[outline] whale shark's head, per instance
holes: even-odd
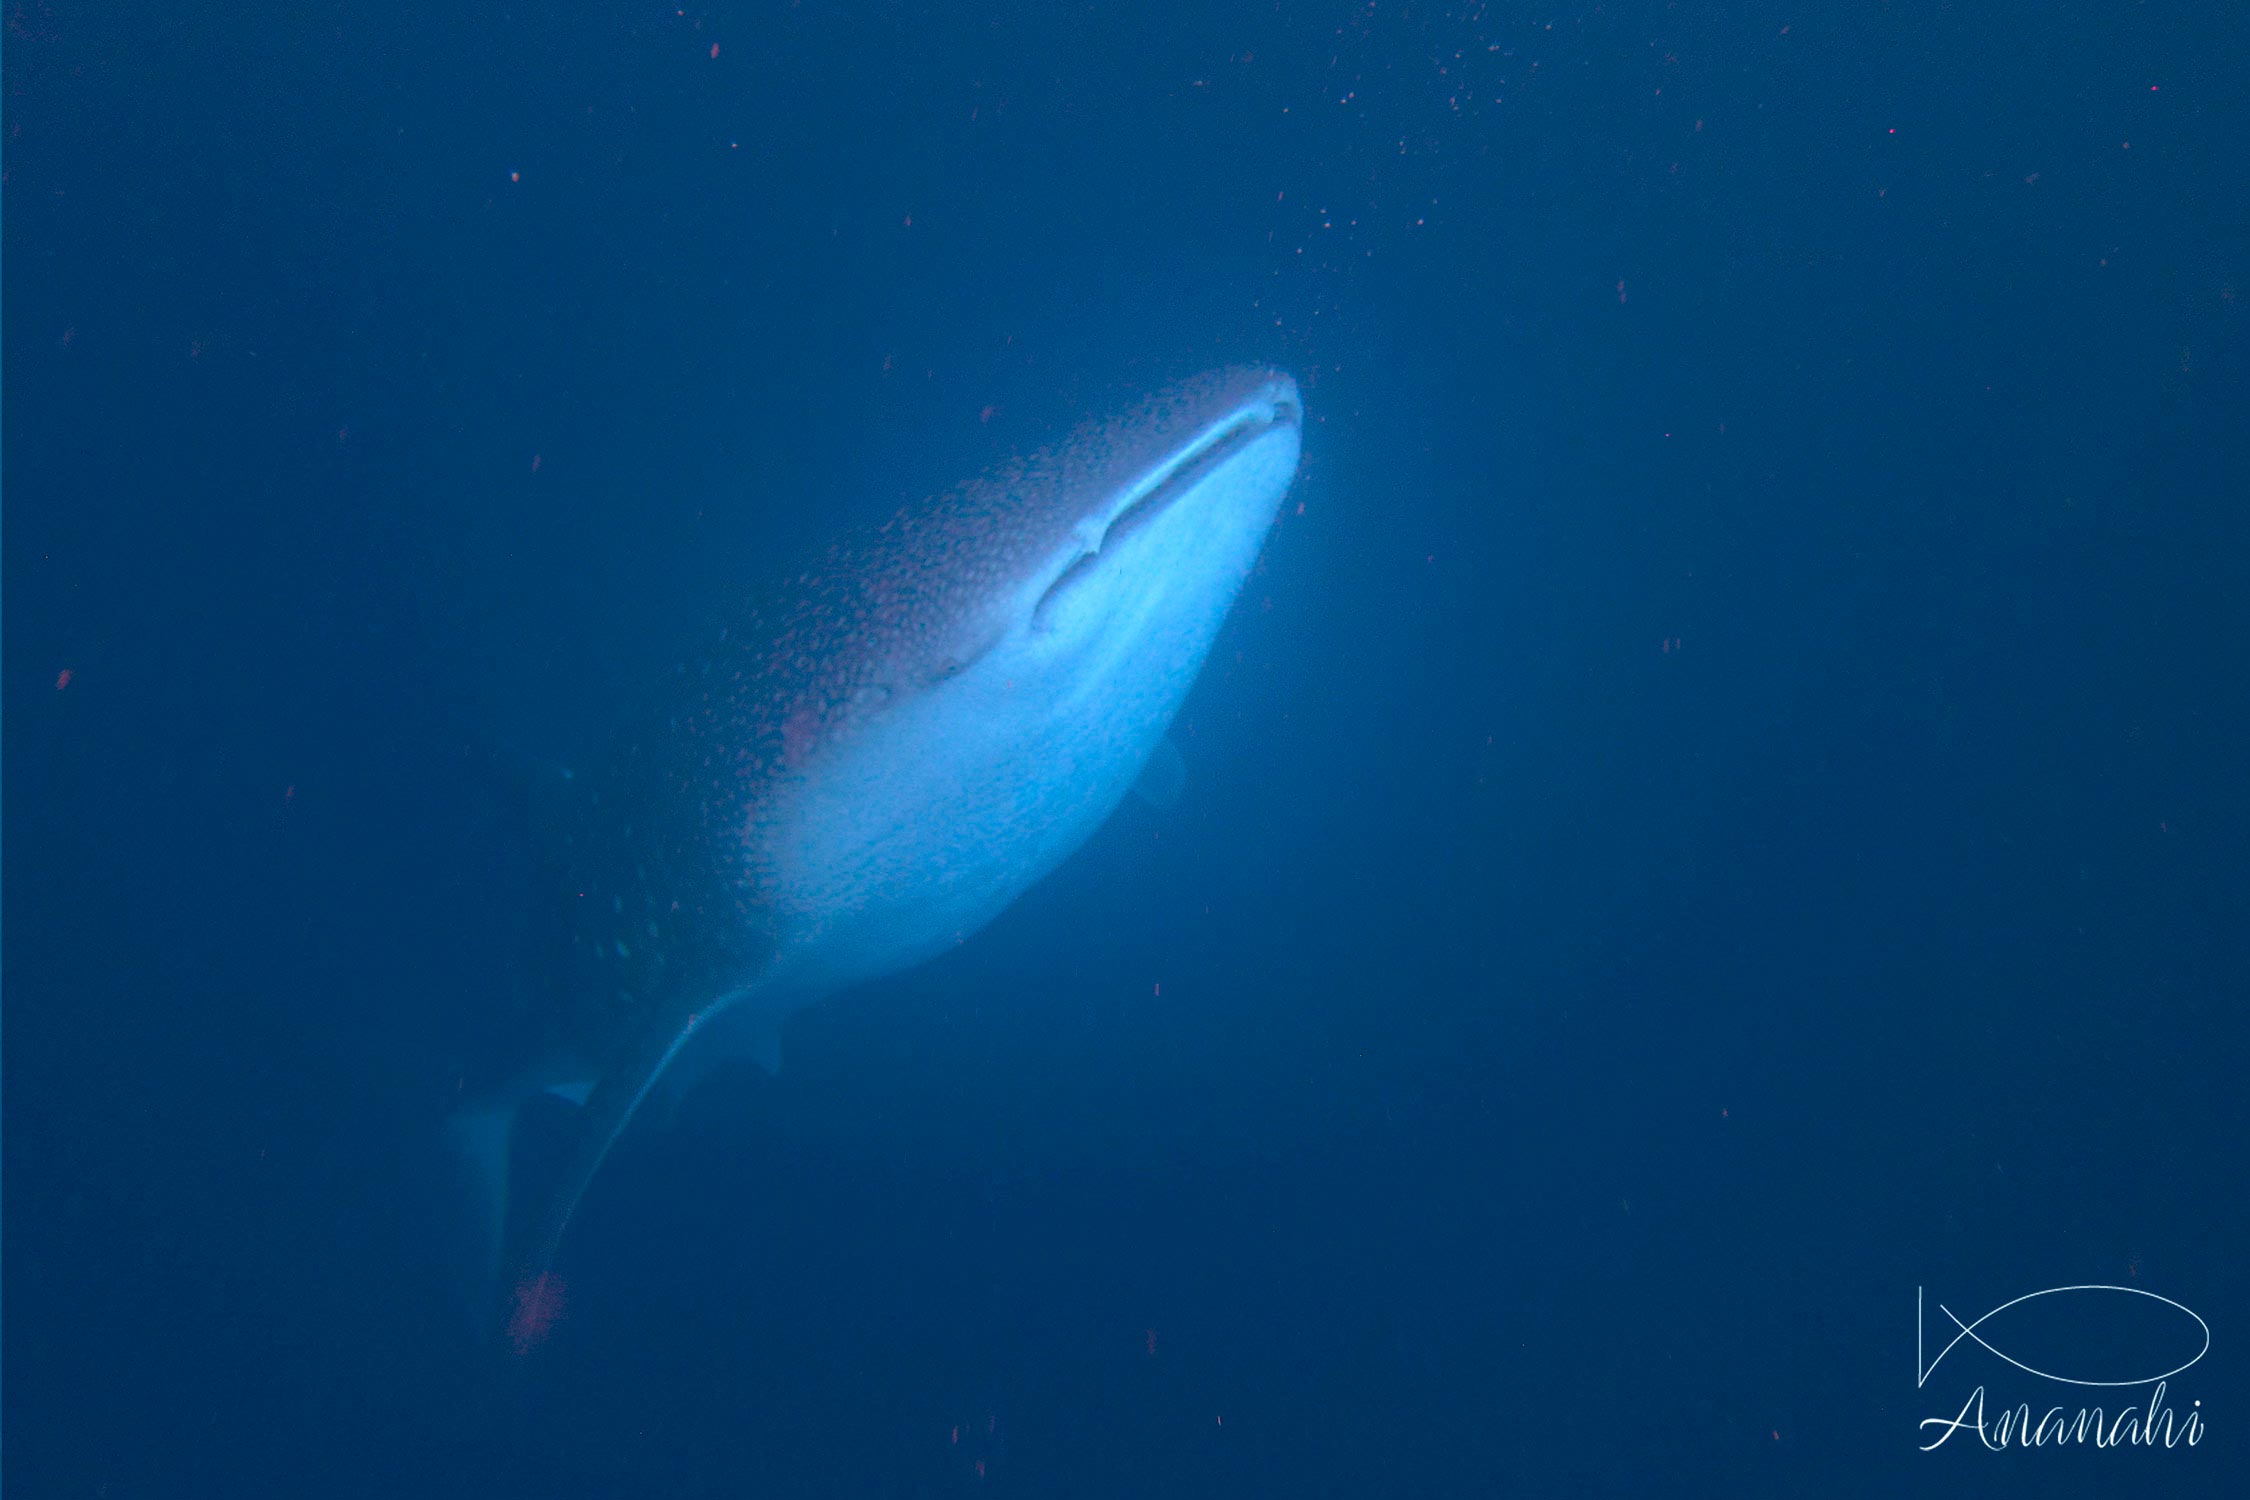
[[[974,930],[1085,838],[1130,787],[1186,694],[1253,565],[1299,462],[1303,408],[1295,380],[1271,369],[1226,369],[1188,381],[902,514],[831,558],[815,603],[781,639],[776,661],[805,664],[789,678],[776,781],[751,818],[751,857],[758,884],[801,947],[822,950],[812,969],[828,987],[906,965]]]
[[[1014,691],[1071,703],[1086,693],[1146,690],[1179,673],[1193,673],[1216,625],[1240,589],[1297,467],[1302,408],[1294,379],[1269,370],[1222,371],[1164,393],[1121,418],[1083,430],[1055,450],[968,487],[1005,541],[989,595],[958,622],[968,639],[949,638],[928,671],[933,695],[970,668],[1015,685]]]

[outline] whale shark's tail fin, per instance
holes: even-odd
[[[596,1082],[528,1083],[484,1097],[456,1111],[445,1126],[465,1286],[473,1322],[482,1336],[500,1338],[521,1357],[544,1340],[563,1311],[564,1290],[557,1263],[565,1235],[583,1197],[607,1156],[684,1050],[747,992],[735,992],[690,1010],[647,1018]],[[771,1067],[776,1059],[779,1017],[759,1014],[750,1025],[733,1027],[742,1050]],[[551,1099],[574,1106],[567,1122],[553,1120]]]
[[[490,1337],[496,1288],[494,1284],[506,1241],[506,1211],[513,1132],[517,1110],[513,1100],[496,1096],[462,1106],[446,1119],[443,1129],[443,1158],[451,1179],[445,1185],[453,1207],[455,1248],[453,1271],[466,1310],[479,1337]]]
[[[441,1153],[448,1173],[444,1186],[451,1225],[450,1273],[475,1333],[484,1340],[500,1335],[513,1315],[508,1272],[524,1241],[527,1215],[536,1212],[544,1185],[556,1178],[577,1129],[574,1118],[591,1095],[590,1083],[555,1083],[542,1086],[525,1081],[484,1095],[457,1108],[444,1122]]]

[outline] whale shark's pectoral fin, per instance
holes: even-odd
[[[688,1045],[743,998],[739,991],[688,1009],[647,1017],[601,1076],[590,1085],[576,1082],[531,1084],[484,1099],[457,1112],[448,1124],[470,1239],[480,1267],[472,1293],[487,1331],[494,1319],[517,1355],[525,1354],[544,1339],[561,1310],[562,1286],[555,1267],[563,1239],[579,1203],[614,1146]],[[526,1105],[551,1098],[580,1104],[558,1129],[528,1130]],[[766,1026],[774,1039],[765,1054],[778,1062],[778,1018]],[[559,1136],[544,1152],[526,1136]],[[748,1039],[756,1027],[730,1027]]]
[[[1170,736],[1165,736],[1150,754],[1132,788],[1133,793],[1158,811],[1167,811],[1177,802],[1185,787],[1187,774],[1184,758],[1177,744]]]
[[[701,1034],[696,1045],[675,1058],[662,1077],[663,1111],[660,1119],[667,1128],[677,1121],[683,1105],[705,1082],[741,1062],[752,1062],[769,1078],[779,1072],[782,1055],[782,1027],[788,1012],[770,1005],[747,1003],[730,1005]]]

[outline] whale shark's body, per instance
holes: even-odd
[[[782,1021],[822,995],[926,961],[969,936],[1083,843],[1143,775],[1253,564],[1299,461],[1302,416],[1296,383],[1269,369],[1228,369],[1190,380],[918,506],[835,548],[776,604],[729,626],[718,651],[681,675],[673,708],[620,755],[583,806],[566,846],[570,982],[555,1007],[556,1059],[538,1081],[584,1101],[568,1166],[528,1214],[506,1209],[512,1094],[464,1112],[458,1127],[490,1203],[482,1226],[523,1307],[536,1304],[580,1196],[654,1085],[685,1052],[750,1056],[775,1066]]]

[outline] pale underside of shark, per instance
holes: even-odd
[[[1187,381],[898,515],[797,576],[783,603],[730,626],[718,650],[682,677],[673,710],[626,750],[585,807],[569,848],[570,957],[577,981],[558,1002],[560,1051],[536,1084],[584,1100],[567,1164],[527,1212],[508,1209],[510,1126],[521,1088],[458,1115],[455,1138],[471,1162],[488,1264],[522,1306],[545,1286],[579,1198],[640,1106],[683,1054],[748,1056],[774,1067],[782,1021],[828,993],[918,964],[965,940],[1084,842],[1139,780],[1175,777],[1164,736],[1252,567],[1299,463],[1303,408],[1295,381],[1269,369],[1226,369]]]

